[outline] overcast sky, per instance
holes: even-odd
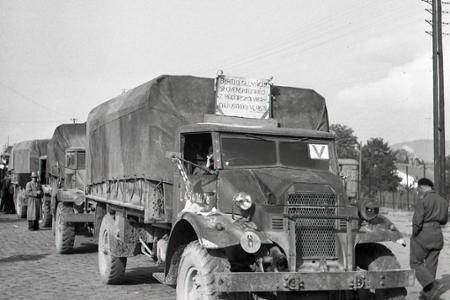
[[[84,123],[90,110],[97,105],[161,74],[186,75],[214,77],[219,68],[229,75],[263,78],[274,77],[274,84],[314,89],[326,98],[330,123],[340,123],[352,127],[360,140],[364,142],[371,137],[382,137],[391,144],[416,139],[432,138],[432,80],[431,37],[424,32],[431,28],[424,20],[431,17],[425,10],[427,4],[418,0],[294,0],[290,1],[246,0],[133,1],[59,0],[0,0],[0,145],[37,138],[51,138],[55,127],[74,118]],[[444,37],[444,71],[449,74],[450,49]],[[447,118],[446,130],[449,135],[450,126]],[[450,95],[446,79],[446,95]]]

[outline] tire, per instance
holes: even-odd
[[[380,271],[385,270],[400,269],[400,264],[392,252],[383,245],[375,243],[369,243],[367,244],[361,244],[357,245],[355,253],[356,253],[356,265],[362,269],[370,271]],[[359,299],[388,300],[405,300],[407,292],[406,288],[400,287],[402,288],[377,289],[374,293],[367,290],[362,290],[358,292]]]
[[[63,223],[61,219],[62,219],[62,215],[68,215],[74,213],[73,207],[66,204],[66,206],[63,202],[59,202],[57,208],[55,222],[54,229],[55,227],[55,244],[57,252],[61,254],[65,254],[70,253],[73,249],[75,237],[75,228],[73,224],[67,223]]]
[[[194,241],[187,245],[183,252],[179,266],[177,279],[176,294],[176,300],[212,300],[223,299],[244,300],[255,299],[248,293],[241,293],[219,294],[212,288],[214,284],[212,274],[214,272],[230,272],[230,263],[225,257],[225,256],[218,253],[211,254],[209,251],[202,247],[198,241]],[[203,276],[202,280],[197,281],[198,275]]]
[[[50,200],[48,196],[44,196],[43,200],[42,215],[42,221],[43,219],[42,226],[45,227],[50,227],[52,224],[52,217],[50,204]]]
[[[127,258],[125,257],[116,257],[111,254],[110,248],[109,237],[112,233],[115,226],[113,217],[109,213],[103,216],[99,232],[98,247],[98,262],[100,275],[103,282],[107,284],[116,284],[121,282],[126,268]]]

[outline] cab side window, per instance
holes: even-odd
[[[184,158],[185,159],[197,165],[205,166],[207,162],[208,151],[211,151],[212,147],[212,138],[210,133],[204,134],[203,132],[198,134],[191,134],[185,135],[184,150],[183,148]],[[196,168],[192,164],[186,163],[184,164],[188,174],[193,174]]]

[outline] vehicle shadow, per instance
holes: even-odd
[[[450,290],[450,274],[444,274],[443,273],[442,278],[438,279],[438,280],[443,286],[440,290],[438,295],[440,300],[444,300],[446,299],[439,297],[443,294]]]
[[[98,245],[95,243],[80,243],[79,245],[75,245],[75,246],[72,251],[71,254],[78,254],[89,253],[93,253],[98,251]]]
[[[39,227],[39,230],[44,231],[48,231],[52,229],[51,227]]]
[[[26,219],[14,217],[15,216],[10,217],[6,217],[2,215],[0,215],[0,223],[22,223],[26,222]]]
[[[49,254],[40,254],[36,255],[16,255],[3,258],[0,259],[0,263],[6,263],[24,261],[39,260],[47,256]]]
[[[154,266],[150,266],[152,267],[138,267],[127,269],[125,273],[124,279],[125,280],[119,284],[124,285],[128,285],[149,284],[154,284],[159,283],[152,275],[153,273],[157,272],[161,272],[165,271],[161,268]]]

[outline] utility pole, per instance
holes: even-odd
[[[440,195],[444,197],[446,196],[445,163],[445,123],[444,100],[444,85],[443,62],[442,33],[442,4],[441,0],[421,0],[432,5],[431,11],[427,9],[432,15],[432,20],[427,22],[432,26],[432,30],[431,34],[432,38],[433,70],[433,122],[434,144],[434,173],[435,189]]]
[[[442,17],[441,0],[433,0],[432,3],[433,45],[433,93],[434,137],[434,174],[436,186],[436,191],[440,194],[445,197],[445,187],[446,183],[445,176],[445,128],[444,95],[443,57],[442,38]]]

